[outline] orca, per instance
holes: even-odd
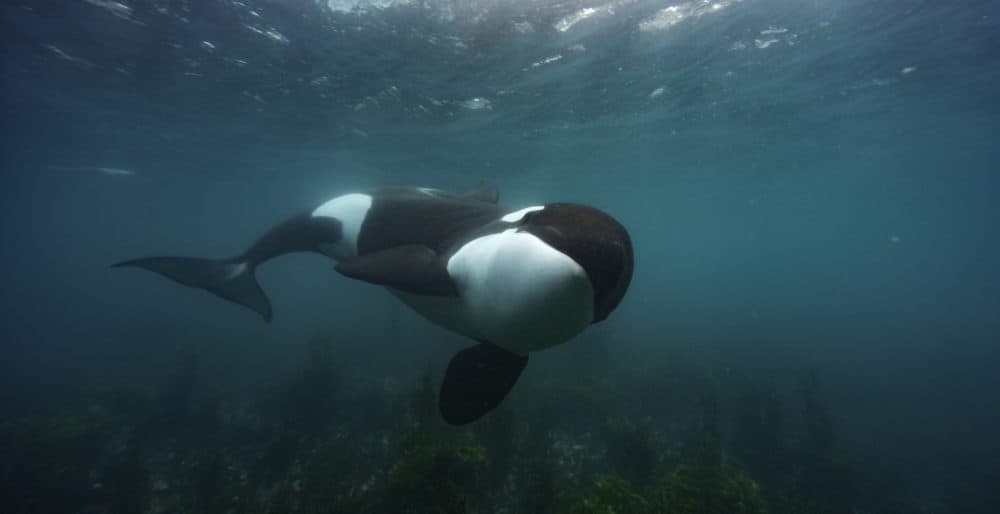
[[[478,342],[458,352],[448,364],[439,395],[439,409],[444,421],[457,426],[472,422],[498,406],[517,381],[527,363],[529,354],[566,342],[592,324],[604,321],[622,300],[631,281],[634,263],[632,242],[625,227],[605,212],[590,206],[571,203],[552,203],[513,210],[499,205],[497,188],[485,184],[460,194],[431,188],[387,187],[341,195],[274,226],[241,254],[230,258],[152,257],[120,262],[112,266],[145,268],[188,286],[200,288],[255,311],[268,321],[272,318],[271,304],[255,278],[254,270],[267,260],[293,252],[318,252],[336,261],[335,270],[344,276],[382,286],[427,319],[444,328]]]

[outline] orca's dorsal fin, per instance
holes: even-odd
[[[439,398],[439,410],[444,420],[453,425],[464,425],[476,420],[496,408],[513,387],[527,364],[528,356],[514,353],[487,342],[482,342],[477,345],[463,349],[454,355],[449,364],[441,388]]]
[[[360,256],[338,263],[335,267],[336,271],[348,277],[414,294],[434,296],[453,296],[457,294],[457,290],[447,270],[445,262],[428,246],[414,244],[396,247]]]
[[[499,192],[496,186],[483,181],[480,185],[475,188],[457,194],[456,196],[465,199],[478,201],[495,204],[499,201]]]

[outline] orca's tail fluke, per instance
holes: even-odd
[[[183,257],[152,257],[126,261],[115,264],[111,267],[136,267],[150,270],[187,286],[204,289],[220,297],[242,305],[260,314],[266,321],[270,321],[272,317],[271,303],[257,281],[255,275],[255,266],[246,260],[236,259],[224,259],[220,260]]]

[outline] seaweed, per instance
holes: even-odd
[[[830,506],[838,512],[851,508],[857,496],[855,477],[849,460],[838,450],[833,425],[818,376],[815,372],[809,372],[801,382],[799,392],[801,397],[804,428],[800,446],[795,460],[798,473],[795,492],[811,501]]]
[[[269,484],[279,480],[285,476],[296,459],[300,448],[303,444],[303,436],[298,432],[282,428],[275,431],[271,436],[264,450],[255,463],[253,476],[255,483]]]
[[[612,413],[614,405],[614,384],[608,380],[600,380],[593,377],[554,375],[538,383],[527,382],[516,388],[519,403],[530,418],[550,417],[551,421],[547,422],[552,429],[572,431],[581,426],[601,426]]]
[[[608,461],[612,468],[625,479],[639,487],[647,487],[653,479],[655,470],[659,463],[659,459],[653,440],[652,418],[644,417],[636,421],[625,418],[614,418],[609,421],[605,430],[608,449]]]
[[[568,489],[560,499],[556,514],[652,514],[656,512],[652,503],[628,480],[615,473],[611,473],[597,478],[585,487]]]
[[[310,435],[316,435],[328,429],[336,414],[337,394],[341,384],[339,375],[336,369],[333,342],[328,336],[316,335],[309,340],[305,346],[305,357],[301,370],[294,376],[289,385],[283,402],[285,422],[290,427]]]
[[[783,483],[790,459],[785,426],[785,409],[775,383],[771,379],[759,380],[748,379],[737,384],[737,390],[733,404],[732,448],[734,456],[756,477],[769,487],[778,487]]]
[[[195,512],[204,513],[211,513],[224,511],[229,499],[226,493],[226,484],[224,456],[219,451],[208,451],[201,455],[193,471],[192,483],[193,495],[193,504]]]
[[[401,513],[463,513],[469,511],[470,504],[481,496],[482,474],[489,464],[486,448],[468,432],[456,432],[452,438],[442,439],[427,435],[416,439],[390,471],[375,496],[379,499],[377,511]]]
[[[102,456],[105,446],[110,439],[111,414],[99,405],[89,405],[82,408],[67,408],[43,417],[9,421],[0,426],[0,448],[5,457],[0,464],[0,491],[7,512],[45,512],[49,513],[80,512],[108,501],[103,485],[92,478],[92,470]]]
[[[515,477],[516,489],[516,512],[527,513],[546,514],[552,512],[556,505],[557,494],[556,487],[556,473],[554,463],[550,451],[551,442],[549,428],[545,418],[537,418],[529,427],[518,458],[518,470]]]
[[[355,491],[359,485],[353,479],[358,468],[357,455],[350,440],[342,434],[338,434],[317,445],[304,464],[301,479],[292,483],[292,493],[300,500],[302,512],[348,512],[354,510],[347,508],[355,503]]]
[[[514,433],[514,419],[513,414],[509,407],[502,405],[481,419],[482,420],[472,426],[474,431],[487,450],[490,464],[484,474],[485,482],[492,487],[499,487],[503,485],[512,469],[515,446]]]
[[[132,432],[123,454],[108,465],[104,473],[103,483],[109,492],[109,513],[114,514],[132,514],[144,511],[149,502],[150,485],[148,472],[142,458],[142,446],[138,437]]]
[[[306,347],[304,364],[276,398],[283,407],[269,409],[266,402],[206,397],[197,360],[187,349],[178,353],[160,394],[150,397],[170,402],[152,408],[142,407],[144,397],[99,393],[97,400],[0,425],[0,446],[9,459],[0,464],[5,512],[97,513],[230,512],[285,514],[471,513],[552,514],[831,514],[858,510],[889,514],[905,512],[906,506],[886,485],[863,480],[838,444],[832,415],[816,375],[807,376],[786,405],[774,381],[744,380],[705,389],[702,380],[670,386],[668,412],[647,409],[649,415],[624,414],[610,399],[623,382],[556,376],[518,390],[514,399],[467,428],[445,426],[437,413],[435,376],[428,365],[407,391],[391,383],[341,381],[334,367],[330,338],[313,338]],[[644,380],[665,381],[654,374],[618,377],[638,391]],[[379,414],[360,421],[346,415],[364,411],[370,402],[378,403]],[[184,417],[165,426],[153,426],[168,411]]]
[[[416,425],[427,428],[436,427],[439,425],[439,420],[437,404],[437,395],[432,367],[428,364],[419,378],[411,397],[410,408],[412,420]]]
[[[557,514],[568,514],[666,513],[675,514],[766,514],[767,507],[759,485],[743,471],[726,462],[719,440],[718,429],[718,405],[714,389],[702,394],[701,401],[702,413],[687,456],[683,462],[653,484],[645,467],[640,468],[643,472],[642,479],[651,483],[647,486],[637,484],[616,472],[601,476],[592,482],[569,490],[563,495]],[[648,436],[630,436],[640,442],[631,443],[643,451],[649,452]],[[648,434],[649,428],[638,428],[634,426],[625,430]]]
[[[818,376],[815,371],[810,371],[802,381],[800,385],[800,391],[804,415],[805,427],[804,450],[808,453],[816,455],[823,455],[828,454],[834,450],[836,441],[831,417],[827,408]]]
[[[192,411],[193,405],[201,384],[201,367],[199,355],[194,346],[185,344],[177,346],[168,360],[166,371],[159,399],[153,405],[157,406],[149,423],[148,428],[152,434],[168,436],[178,433],[188,420]]]

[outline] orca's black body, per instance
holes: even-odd
[[[201,288],[252,309],[269,321],[273,315],[270,303],[254,277],[256,267],[269,259],[292,252],[319,252],[337,261],[335,269],[345,276],[384,286],[415,310],[442,327],[467,336],[480,343],[459,352],[450,363],[443,382],[439,404],[443,418],[451,424],[468,424],[496,407],[514,385],[527,363],[528,353],[566,342],[590,324],[602,321],[621,302],[632,276],[633,254],[631,241],[624,227],[602,211],[583,205],[558,203],[512,210],[498,206],[496,189],[486,186],[460,194],[425,188],[387,188],[339,196],[310,211],[296,215],[271,229],[239,256],[218,260],[181,257],[155,257],[127,261],[114,265],[145,268],[189,286]]]

